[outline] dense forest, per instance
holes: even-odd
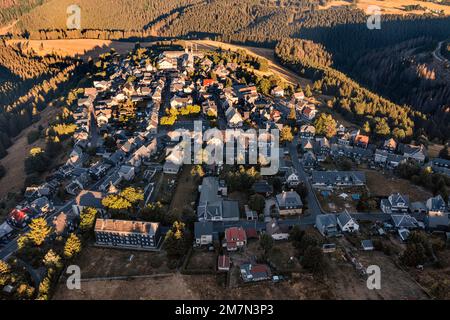
[[[285,39],[278,44],[275,50],[277,58],[283,63],[302,75],[314,81],[313,89],[320,93],[330,97],[329,106],[335,109],[351,122],[360,124],[364,131],[376,137],[384,138],[390,136],[406,141],[416,138],[423,133],[422,129],[427,130],[428,135],[439,139],[446,140],[450,134],[448,118],[440,124],[444,125],[435,132],[429,130],[427,116],[406,106],[399,106],[362,87],[342,73],[326,65],[322,61],[329,61],[329,55],[322,47],[318,49],[306,41],[297,39]]]
[[[1,41],[0,46],[0,159],[6,155],[6,150],[11,144],[11,139],[17,135],[39,117],[39,112],[45,109],[49,101],[57,96],[79,80],[87,68],[80,61],[65,57],[60,57],[51,55],[43,57],[36,56],[32,51],[28,50],[26,45],[22,46],[7,45]]]
[[[315,80],[315,88],[328,96],[336,96],[331,103],[346,116],[364,124],[368,129],[380,132],[390,130],[398,137],[412,138],[415,127],[422,127],[431,138],[446,139],[449,135],[448,106],[449,96],[448,79],[441,77],[419,52],[431,52],[438,42],[444,40],[450,28],[450,17],[436,17],[430,14],[418,15],[382,15],[382,30],[369,30],[366,25],[367,16],[364,12],[351,6],[318,10],[320,5],[328,4],[326,0],[150,0],[139,1],[125,0],[77,1],[82,11],[82,30],[66,30],[67,7],[72,4],[72,0],[49,0],[22,16],[10,37],[21,37],[36,39],[85,38],[105,39],[172,38],[176,37],[193,38],[209,38],[222,41],[272,47],[277,46],[277,55],[284,62],[296,67],[299,72]],[[22,71],[9,69],[0,65],[0,71],[7,76],[0,86],[0,92],[13,92],[14,99],[6,97],[9,105],[30,89],[17,88],[17,78]],[[391,99],[394,103],[385,100],[361,87],[355,82],[346,77],[344,73],[375,92]],[[441,47],[443,56],[449,53],[447,44]],[[285,41],[300,38],[315,41]],[[407,56],[403,53],[412,51],[418,53]],[[42,78],[48,75],[35,75]]]

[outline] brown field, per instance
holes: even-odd
[[[76,264],[80,266],[82,279],[87,279],[101,277],[113,277],[134,276],[160,274],[171,273],[172,271],[168,267],[166,263],[167,259],[164,251],[159,252],[139,251],[104,248],[89,246],[83,250],[81,255],[77,259]]]
[[[169,175],[170,178],[174,179],[178,179],[176,188],[172,200],[169,211],[176,213],[181,215],[183,210],[187,206],[192,208],[191,204],[196,201],[197,196],[198,192],[198,183],[194,177],[191,174],[192,165],[186,165],[182,167],[182,172],[177,175]]]
[[[285,282],[275,284],[271,282],[266,282],[241,286],[230,289],[225,288],[224,275],[182,275],[178,273],[159,277],[122,280],[82,281],[81,290],[68,290],[63,282],[58,286],[54,299],[83,299],[87,300],[94,299],[128,299],[132,300],[163,299],[210,299],[217,300],[228,299],[237,300],[254,299],[269,300],[273,299],[294,300],[316,299],[363,300],[396,299],[424,299],[428,298],[417,283],[408,274],[397,268],[389,257],[380,252],[362,252],[357,254],[358,260],[366,267],[372,264],[380,265],[381,271],[381,290],[371,290],[367,289],[365,278],[359,276],[350,263],[328,255],[330,269],[326,278],[319,280],[306,273],[299,273],[297,277]]]
[[[206,270],[206,269],[214,271],[216,268],[216,262],[217,256],[215,252],[211,252],[204,250],[198,249],[194,249],[196,250],[193,250],[192,254],[186,267],[186,269],[191,270],[191,269],[198,270]]]
[[[342,261],[335,260],[330,262],[330,283],[332,283],[332,289],[337,299],[375,300],[408,300],[412,299],[416,300],[429,299],[423,291],[410,275],[398,268],[390,258],[381,252],[374,251],[370,252],[358,251],[356,257],[361,264],[366,268],[370,265],[376,265],[380,267],[381,273],[381,290],[368,290],[366,282],[366,278],[359,275],[351,263]]]
[[[393,193],[397,192],[409,195],[411,201],[425,201],[433,195],[431,193],[419,186],[413,184],[409,181],[404,179],[400,179],[395,177],[390,174],[386,175],[380,172],[372,170],[362,170],[366,172],[367,186],[373,196],[377,196],[386,197]]]
[[[25,42],[29,44],[29,47],[33,49],[38,55],[45,55],[55,53],[64,56],[69,56],[73,57],[77,56],[86,59],[90,57],[94,58],[101,54],[108,52],[113,48],[120,54],[124,54],[134,48],[135,42],[126,42],[105,40],[89,39],[64,39],[62,40],[8,40],[7,43],[12,43]],[[142,43],[143,47],[152,43]],[[41,44],[43,45],[43,49],[41,48]]]
[[[310,277],[302,277],[302,279],[278,284],[268,283],[263,283],[230,289],[226,289],[218,280],[215,275],[186,275],[174,274],[174,275],[160,278],[125,280],[81,282],[81,290],[67,290],[65,284],[60,284],[54,297],[57,300],[88,300],[92,299],[109,300],[121,300],[125,299],[134,300],[149,300],[158,299],[162,300],[173,299],[183,299],[198,300],[209,299],[218,300],[231,299],[238,300],[259,299],[263,300],[282,299],[298,300],[299,299],[319,299],[323,286],[319,286],[315,285]]]
[[[368,7],[372,5],[380,7],[383,14],[416,14],[420,15],[424,13],[424,11],[410,11],[408,12],[402,9],[406,5],[419,5],[426,8],[430,10],[443,10],[446,15],[450,15],[450,6],[442,5],[429,2],[420,1],[414,0],[386,0],[358,0],[357,7],[362,10],[367,11]],[[329,2],[326,6],[321,6],[320,9],[326,9],[332,7],[346,6],[351,5],[351,1],[337,0]]]
[[[24,167],[24,160],[28,155],[32,147],[44,147],[46,142],[42,139],[39,139],[31,145],[28,144],[27,139],[27,135],[30,131],[35,130],[41,125],[45,128],[50,120],[57,114],[58,109],[53,107],[48,107],[40,113],[41,119],[37,122],[22,131],[17,137],[13,139],[13,145],[8,150],[8,155],[0,160],[0,164],[4,166],[6,170],[6,175],[1,179],[0,188],[0,200],[10,192],[17,192],[24,186],[24,182],[26,177]]]
[[[428,155],[430,158],[434,158],[438,157],[440,152],[443,148],[443,145],[441,144],[429,144],[427,149],[428,153]]]

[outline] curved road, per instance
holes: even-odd
[[[441,62],[448,62],[448,61],[443,55],[442,57],[441,50],[442,44],[447,41],[442,41],[440,42],[439,42],[437,47],[432,53],[432,54],[434,57],[436,59]]]

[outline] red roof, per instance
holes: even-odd
[[[314,109],[308,108],[310,107],[305,107],[303,110],[303,114],[307,115],[308,116],[310,115],[313,110]]]
[[[246,241],[247,239],[246,234],[243,228],[239,227],[232,227],[225,230],[225,237],[227,244],[234,243],[240,241]]]
[[[9,218],[14,220],[16,222],[21,223],[24,219],[28,218],[27,217],[31,212],[30,210],[26,208],[27,209],[14,209],[10,212],[9,217]]]
[[[222,255],[218,257],[218,268],[221,269],[229,269],[230,267],[230,259],[229,257],[225,255]]]
[[[268,266],[263,264],[253,264],[251,268],[251,273],[254,274],[264,274],[270,275],[271,273],[271,272]]]
[[[215,80],[211,79],[204,79],[203,82],[203,86],[209,86],[214,84],[215,82]]]
[[[252,228],[247,228],[249,229],[245,229],[247,239],[254,238],[258,238],[256,229]]]
[[[357,135],[355,138],[355,143],[362,143],[367,145],[369,141],[369,137],[364,135]]]

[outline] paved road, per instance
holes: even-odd
[[[447,59],[441,54],[441,50],[442,44],[446,41],[442,41],[440,42],[439,42],[437,47],[432,53],[435,58],[436,59],[441,62],[447,62]]]
[[[310,182],[308,176],[305,171],[298,157],[297,146],[298,139],[296,137],[293,142],[289,144],[288,148],[289,148],[291,159],[293,164],[305,186],[307,187],[308,191],[307,201],[308,207],[309,216],[308,220],[313,223],[315,223],[315,219],[317,215],[324,213],[321,208]]]
[[[1,249],[0,254],[0,259],[4,259],[8,258],[11,254],[17,251],[18,249],[17,241],[20,236],[17,236]],[[53,212],[46,217],[46,221],[50,224],[53,222],[53,218],[62,212],[67,212],[67,209],[72,207],[74,200],[72,200],[68,202],[63,206]],[[29,231],[29,227],[25,227],[24,231],[22,234],[27,232]]]

